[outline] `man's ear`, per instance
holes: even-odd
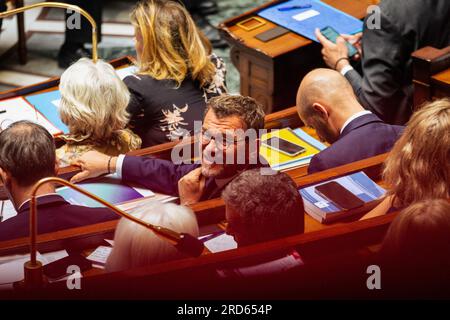
[[[5,185],[7,185],[10,180],[10,175],[0,167],[0,176],[1,182]]]
[[[326,108],[321,104],[316,102],[317,103],[314,103],[312,107],[317,115],[326,120],[329,118],[329,114]]]

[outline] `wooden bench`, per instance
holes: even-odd
[[[102,243],[105,238],[111,238],[117,225],[117,221],[110,221],[97,224],[38,235],[38,250],[42,252],[47,252],[69,247],[77,250],[88,247],[94,247]],[[380,182],[379,174],[387,153],[379,156],[374,157],[306,176],[293,176],[293,178],[299,188],[322,181],[359,171],[363,171],[375,181]],[[219,198],[201,202],[191,206],[195,213],[200,226],[204,226],[219,223],[225,219],[225,210],[223,200]],[[28,248],[29,238],[23,238],[0,242],[0,255],[6,255],[27,252]],[[346,225],[346,222],[340,222],[330,225],[323,225],[305,214],[305,233],[308,233],[325,229],[333,228],[337,225]]]

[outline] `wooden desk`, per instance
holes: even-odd
[[[240,72],[240,94],[251,96],[264,105],[267,113],[282,109],[294,105],[297,89],[304,75],[315,68],[325,66],[320,52],[321,46],[314,42],[292,32],[270,41],[263,42],[255,38],[255,35],[275,27],[274,23],[261,18],[266,24],[256,29],[247,32],[236,24],[255,15],[261,10],[280,1],[272,1],[265,5],[223,22],[219,26],[222,36],[231,44],[231,58],[233,63]],[[359,19],[365,18],[367,6],[378,3],[378,0],[354,0],[350,1],[330,0],[323,1]]]
[[[191,258],[112,274],[106,274],[101,270],[93,269],[84,273],[83,292],[94,296],[100,280],[102,289],[109,281],[108,286],[118,283],[112,278],[127,282],[128,277],[134,278],[145,277],[148,281],[168,272],[180,273],[190,269],[197,270],[203,268],[214,268],[243,260],[256,258],[269,254],[294,248],[300,251],[303,258],[310,262],[321,261],[329,256],[333,257],[337,254],[356,250],[379,243],[395,215],[390,215],[362,221],[341,222],[330,225],[322,225],[305,214],[306,233],[216,254],[208,254],[196,259]],[[39,235],[38,240],[38,250],[43,253],[62,249],[83,250],[91,250],[99,245],[104,244],[103,239],[111,239],[118,221],[111,221],[98,224]],[[307,176],[295,178],[297,184],[300,188],[325,179],[333,178],[353,172],[363,170],[373,179],[378,181],[380,170],[386,155],[379,156]],[[224,219],[224,209],[222,200],[216,199],[195,204],[192,208],[195,212],[200,224],[216,223]],[[0,255],[5,255],[28,252],[28,238],[0,242]],[[93,281],[93,287],[86,289],[86,280]],[[56,290],[61,290],[61,284],[54,284]],[[68,292],[65,287],[64,295]],[[50,294],[51,290],[46,292]]]
[[[44,234],[38,236],[38,250],[44,252],[59,250],[68,247],[76,249],[85,248],[91,248],[103,244],[103,239],[111,239],[118,221],[109,221],[102,223],[70,229]],[[328,179],[337,177],[359,171],[363,171],[375,181],[379,182],[382,165],[388,154],[385,154],[374,157],[306,176],[302,173],[301,168],[291,171],[291,175],[299,188],[303,187]],[[219,223],[225,219],[225,210],[223,200],[219,198],[201,202],[191,206],[197,217],[198,222],[200,226],[205,226]],[[0,242],[0,255],[6,255],[28,251],[29,238],[23,238]],[[305,218],[305,233],[308,233],[331,228],[338,225],[345,225],[347,222],[339,222],[329,225],[323,225],[302,212]]]
[[[450,46],[442,49],[437,49],[429,46],[427,47],[421,48],[412,53],[413,67],[414,100],[414,108],[417,109],[425,102],[431,100],[450,96]]]
[[[302,257],[306,264],[300,271],[311,268],[316,272],[300,278],[289,273],[289,277],[282,282],[278,279],[275,284],[279,289],[286,290],[286,286],[293,285],[302,287],[307,280],[309,286],[319,291],[328,290],[328,286],[321,288],[321,279],[329,275],[330,269],[338,265],[347,264],[360,257],[359,253],[363,248],[379,244],[391,222],[396,217],[395,213],[362,221],[358,221],[333,228],[284,238],[224,252],[207,255],[197,258],[189,258],[112,273],[105,273],[100,270],[92,270],[84,274],[82,285],[82,290],[67,290],[65,281],[51,284],[44,290],[38,292],[40,298],[97,298],[105,297],[169,299],[184,299],[197,297],[203,299],[216,297],[217,293],[228,288],[233,291],[228,297],[235,297],[240,291],[236,291],[236,283],[232,283],[234,278],[218,279],[215,270],[225,268],[229,268],[247,262],[257,261],[263,257],[294,249],[301,253]],[[332,278],[339,278],[345,276],[357,276],[345,267],[342,271],[348,274],[331,274]],[[250,295],[254,297],[259,293],[250,286]],[[270,296],[270,291],[261,291],[266,298]],[[238,278],[238,283],[245,282],[247,278]],[[270,276],[264,279],[263,284],[270,280]],[[310,292],[306,291],[306,297]],[[180,286],[186,289],[181,290]]]

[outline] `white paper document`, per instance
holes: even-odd
[[[23,255],[19,255],[11,256],[12,260],[7,257],[2,257],[3,263],[0,262],[0,288],[6,288],[11,287],[7,285],[24,279],[24,263],[30,260],[30,254],[25,254]],[[69,255],[65,249],[60,251],[52,252],[44,254],[37,253],[37,260],[41,262],[45,265],[50,263],[61,259]]]
[[[108,258],[111,253],[113,248],[111,247],[103,246],[99,246],[98,248],[87,257],[87,259],[93,262],[93,267],[98,267],[103,268],[105,265]]]
[[[0,201],[0,222],[6,221],[7,220],[17,215],[17,211],[15,210],[14,206],[10,200],[4,200]]]
[[[223,234],[205,242],[204,243],[205,247],[206,247],[213,253],[225,251],[235,249],[237,248],[237,244],[232,236],[230,236],[224,233],[225,234]]]
[[[294,16],[293,15],[293,19],[297,20],[298,21],[302,21],[318,15],[321,14],[317,11],[312,9],[298,14]]]
[[[138,69],[136,66],[128,66],[130,67],[120,68],[122,69],[117,69],[116,72],[120,79],[122,80],[126,77],[130,75],[133,75],[137,73]]]
[[[52,135],[63,133],[56,127],[22,97],[10,99],[0,101],[0,127],[3,131],[11,124],[15,122],[23,120],[27,120],[41,125],[47,129]]]

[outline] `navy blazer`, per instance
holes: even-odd
[[[200,167],[200,164],[175,164],[171,161],[148,157],[125,156],[122,167],[122,181],[137,183],[153,191],[173,196],[179,196],[178,189],[178,181],[185,175],[196,168]],[[218,197],[225,186],[218,188],[214,178],[206,178],[204,193],[200,200],[202,201]]]
[[[374,114],[366,114],[355,119],[349,123],[344,129],[338,140],[330,146],[313,157],[308,168],[308,173],[312,173],[321,171],[353,162],[381,154],[390,151],[397,139],[398,139],[404,128],[403,126],[391,125],[386,124]]]
[[[38,227],[38,234],[46,233],[55,231],[83,226],[120,218],[118,215],[106,208],[94,208],[72,205],[61,196],[54,194],[42,196],[37,198],[38,218],[37,217]],[[25,237],[29,236],[29,223],[30,201],[23,204],[20,208],[17,215],[5,221],[0,223],[0,241]]]

